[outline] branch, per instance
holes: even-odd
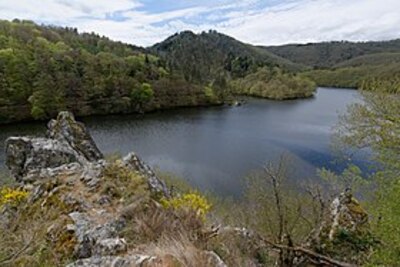
[[[357,265],[339,261],[315,252],[311,250],[301,247],[292,247],[284,245],[276,244],[265,239],[262,240],[267,243],[273,247],[282,250],[289,250],[300,253],[304,254],[309,257],[317,260],[326,264],[329,264],[330,266],[341,267],[356,267]]]
[[[258,240],[264,243],[269,246],[273,249],[276,249],[280,251],[286,250],[291,251],[302,254],[306,256],[313,262],[317,262],[322,263],[328,266],[337,267],[357,267],[357,265],[339,261],[324,255],[317,253],[313,251],[300,246],[288,246],[275,243],[245,228],[231,227],[224,227],[220,229],[220,233],[223,232],[234,232],[241,235],[241,236],[246,237],[253,240]]]

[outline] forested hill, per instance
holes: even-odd
[[[135,46],[109,40],[96,34],[78,33],[77,29],[46,26],[40,26],[29,21],[0,21],[0,123],[22,120],[43,119],[54,116],[58,111],[67,109],[79,116],[94,114],[101,114],[139,112],[161,108],[209,104],[211,100],[205,95],[203,87],[190,84],[176,73],[172,74],[161,60],[144,49]]]
[[[400,39],[390,41],[370,42],[329,42],[299,45],[290,45],[263,47],[263,49],[267,50],[294,62],[313,68],[313,70],[305,72],[305,77],[311,78],[320,86],[361,88],[364,84],[376,80],[397,79],[396,77],[400,77]]]
[[[300,64],[296,64],[290,61],[258,47],[243,43],[230,37],[212,30],[196,34],[190,31],[186,31],[173,35],[162,42],[155,45],[150,49],[166,60],[171,69],[178,69],[183,72],[186,78],[191,81],[206,81],[216,77],[226,76],[227,75],[234,78],[241,77],[254,72],[261,66],[275,67],[279,67],[287,71],[297,71],[307,69]]]
[[[345,41],[339,42],[328,42],[304,44],[293,44],[278,46],[267,46],[262,48],[273,53],[296,63],[305,65],[316,68],[329,68],[346,61],[362,56],[381,53],[396,53],[400,52],[400,39],[395,39],[397,40],[372,42],[349,42]]]
[[[94,33],[79,33],[77,29],[40,25],[30,21],[0,21],[0,123],[4,123],[25,120],[50,118],[62,110],[70,110],[78,116],[97,114],[131,113],[183,106],[196,106],[222,103],[226,96],[232,95],[231,85],[234,80],[256,72],[260,67],[272,69],[264,87],[255,91],[259,96],[283,99],[295,96],[309,96],[310,84],[301,80],[306,78],[295,77],[294,72],[307,69],[304,66],[290,62],[263,49],[246,44],[214,31],[197,35],[190,32],[184,32],[172,36],[164,41],[149,48],[143,48],[132,45],[114,41]],[[270,86],[276,80],[280,86]],[[293,84],[297,88],[288,90]],[[275,94],[274,89],[283,91]]]

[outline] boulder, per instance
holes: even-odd
[[[124,220],[116,218],[115,214],[109,214],[104,211],[96,214],[91,214],[80,212],[73,212],[68,215],[74,223],[70,228],[74,230],[77,240],[77,244],[75,249],[75,253],[78,258],[87,258],[92,256],[105,255],[114,255],[126,250],[126,243],[124,239],[118,237],[118,232],[123,228],[125,224]]]
[[[48,124],[47,137],[50,139],[54,139],[63,142],[67,143],[72,149],[76,151],[90,162],[96,161],[102,159],[103,156],[85,127],[84,124],[76,121],[72,113],[65,111],[59,113],[56,120],[51,120]]]
[[[74,162],[79,162],[81,159],[79,154],[68,146],[57,140],[42,138],[16,137],[11,137],[6,140],[6,164],[10,171],[12,176],[18,181],[21,181],[23,177],[36,170],[40,170],[46,168],[55,168],[65,164],[68,164]]]
[[[104,157],[82,123],[76,122],[72,114],[68,112],[60,112],[57,119],[49,122],[48,127],[47,138],[17,137],[11,137],[6,140],[6,164],[12,175],[18,182],[31,179],[22,179],[25,177],[40,176],[44,169],[51,173],[50,169],[57,168],[63,165],[75,162],[82,166],[86,166],[90,163],[100,161]]]

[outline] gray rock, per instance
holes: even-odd
[[[56,140],[41,138],[15,137],[11,137],[6,140],[6,163],[13,177],[18,181],[22,181],[22,178],[32,172],[37,172],[42,169],[47,168],[54,168],[66,164],[79,161],[79,155],[73,150],[71,148]]]
[[[47,134],[48,138],[57,140],[65,142],[69,144],[74,150],[79,152],[82,155],[89,161],[91,162],[99,160],[103,158],[103,155],[97,147],[95,143],[83,124],[76,121],[72,113],[65,111],[61,111],[58,115],[56,120],[51,120],[48,124],[48,129]]]
[[[92,255],[114,255],[126,249],[126,242],[118,237],[118,233],[125,225],[125,221],[121,219],[115,219],[115,216],[99,211],[98,216],[105,220],[109,217],[109,221],[98,223],[94,217],[82,212],[73,212],[68,215],[74,222],[75,235],[77,239],[77,244],[75,248],[75,253],[78,258],[86,258]]]
[[[106,165],[106,164],[105,160],[100,160],[96,162],[91,162],[85,165],[83,169],[83,171],[81,175],[81,180],[90,188],[95,189],[98,185],[102,176],[103,171]]]
[[[327,231],[329,240],[333,240],[335,236],[339,229],[344,229],[349,232],[357,234],[361,234],[364,230],[368,229],[368,215],[358,202],[353,196],[351,190],[347,189],[332,201],[330,208],[330,217],[324,224],[328,231]]]
[[[85,259],[81,259],[66,266],[69,267],[100,267],[98,266],[105,267],[126,267],[143,266],[144,263],[149,262],[155,258],[150,256],[145,255],[135,254],[136,255],[122,256],[96,256]]]
[[[170,192],[166,185],[164,181],[158,178],[150,166],[149,166],[138,157],[135,153],[132,152],[123,158],[123,164],[130,169],[138,172],[144,176],[146,177],[149,187],[153,192],[162,194],[166,197],[170,197]]]
[[[67,164],[75,163],[87,169],[87,175],[92,178],[99,174],[101,167],[90,166],[90,163],[98,162],[103,156],[82,123],[76,122],[72,114],[68,112],[60,112],[56,120],[49,121],[48,128],[47,138],[15,137],[11,137],[6,140],[6,164],[10,171],[12,176],[19,182],[30,182],[41,177],[52,177],[60,171],[64,173],[65,169],[70,167],[60,167]],[[98,182],[93,180],[92,185]],[[78,167],[74,164],[73,168]]]
[[[127,244],[124,238],[110,238],[108,239],[104,239],[97,242],[95,251],[93,252],[97,255],[114,255],[118,254],[127,250]]]

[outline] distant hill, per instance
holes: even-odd
[[[162,42],[156,44],[149,49],[158,54],[161,58],[165,59],[169,67],[183,72],[187,80],[205,82],[222,75],[228,75],[234,77],[242,77],[257,70],[257,68],[262,66],[279,67],[287,71],[298,71],[306,69],[303,65],[294,63],[288,60],[274,54],[264,49],[244,43],[226,35],[213,31],[203,32],[199,34],[195,34],[190,31],[185,31],[171,36]]]
[[[369,54],[353,58],[352,59],[341,62],[340,63],[333,66],[333,68],[354,67],[359,67],[365,65],[373,66],[387,64],[393,64],[400,63],[400,52],[395,53],[393,52],[385,52],[383,53],[379,53]]]
[[[259,47],[265,50],[292,61],[298,64],[302,64],[314,69],[305,72],[304,76],[314,80],[319,86],[360,88],[364,82],[374,79],[389,79],[400,76],[400,39],[395,40],[374,42],[329,42],[304,44],[294,44],[278,46]]]
[[[362,56],[383,53],[400,53],[400,39],[395,39],[397,40],[373,42],[349,42],[345,41],[341,42],[328,42],[304,44],[293,44],[278,46],[266,46],[261,48],[296,63],[316,68],[331,68],[343,62]]]

